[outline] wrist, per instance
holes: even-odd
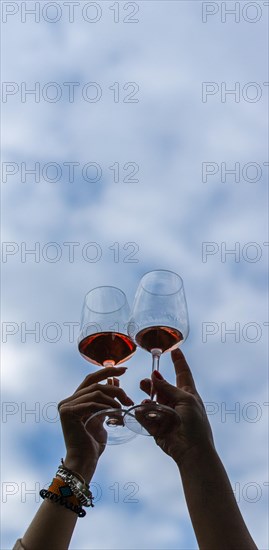
[[[195,469],[200,468],[200,467],[204,469],[205,462],[209,468],[210,467],[210,463],[216,459],[218,455],[213,443],[209,441],[201,443],[197,443],[187,449],[184,453],[177,456],[174,459],[179,469],[181,474],[191,472]]]
[[[91,480],[95,471],[97,465],[97,461],[90,460],[86,461],[81,459],[81,458],[73,456],[69,454],[68,453],[64,459],[64,466],[68,469],[75,473],[76,472],[77,473],[85,479],[86,483],[90,483]]]

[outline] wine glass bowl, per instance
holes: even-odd
[[[128,333],[140,347],[151,353],[152,357],[152,371],[159,370],[159,361],[162,354],[176,348],[185,341],[189,333],[189,321],[183,281],[179,275],[171,271],[165,270],[157,270],[146,273],[142,278],[136,293],[128,327]],[[176,421],[180,421],[179,417],[174,409],[156,403],[153,388],[150,396],[151,402],[135,406],[129,409],[129,417],[126,421],[127,426],[132,414],[133,419],[148,421],[162,421],[169,416]],[[146,429],[141,430],[133,420],[129,426],[131,430],[150,435]]]
[[[93,289],[86,294],[83,306],[81,320],[81,326],[78,341],[78,347],[81,354],[87,360],[96,365],[107,366],[113,366],[127,361],[135,352],[136,346],[132,339],[127,333],[127,323],[130,309],[124,292],[115,287],[107,286],[101,286]]]
[[[81,355],[89,362],[105,368],[117,366],[126,361],[135,353],[136,345],[132,339],[127,333],[127,328],[130,311],[126,296],[123,291],[115,287],[109,286],[95,287],[87,293],[84,299],[81,318],[80,331],[78,339],[78,348]],[[107,433],[107,444],[117,444],[125,442],[132,439],[136,436],[126,427],[124,419],[128,417],[128,410],[115,408],[107,410],[99,411],[91,415],[85,424],[89,429],[91,421],[93,427],[97,420],[103,422],[103,427]],[[108,383],[113,385],[113,379],[108,379]]]
[[[158,270],[146,273],[141,280],[136,293],[128,328],[128,333],[136,342],[141,347],[149,351],[154,348],[160,349],[162,353],[173,350],[188,337],[189,329],[189,324],[187,307],[184,289],[183,281],[181,277],[175,273],[165,270]]]

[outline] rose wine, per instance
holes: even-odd
[[[148,351],[150,351],[155,348],[161,349],[163,353],[164,352],[176,348],[179,342],[183,340],[182,334],[180,331],[170,327],[162,326],[154,326],[143,329],[136,336],[136,341],[139,346]]]
[[[106,361],[110,361],[117,365],[127,360],[132,356],[136,349],[136,344],[125,334],[113,332],[101,332],[99,333],[95,333],[84,338],[79,344],[79,351],[87,360],[97,365],[103,365]]]

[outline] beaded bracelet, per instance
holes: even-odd
[[[64,482],[71,489],[73,493],[77,498],[80,504],[84,506],[89,507],[89,506],[94,507],[93,502],[93,497],[91,492],[86,485],[82,484],[82,482],[75,476],[69,472],[65,471],[63,468],[59,467],[57,471],[56,475],[60,477]]]
[[[79,516],[77,517],[84,517],[86,514],[85,509],[84,511],[82,507],[76,505],[71,502],[69,502],[60,495],[53,493],[52,492],[45,489],[42,489],[39,494],[40,494],[41,498],[45,499],[47,498],[54,502],[64,506],[74,512]]]
[[[80,474],[69,469],[65,465],[63,459],[61,459],[61,464],[58,468],[56,475],[53,479],[48,489],[42,489],[39,494],[43,499],[47,498],[54,502],[64,506],[74,512],[80,517],[84,517],[86,513],[81,506],[93,507],[93,500],[94,498],[89,488],[89,485]]]
[[[48,490],[49,491],[66,499],[73,504],[77,506],[81,506],[79,500],[72,490],[70,486],[65,483],[62,478],[56,477],[52,480],[50,487],[49,485]]]
[[[94,507],[93,502],[94,498],[89,488],[89,485],[80,474],[69,469],[65,465],[62,458],[61,460],[61,464],[58,468],[57,473],[56,471],[56,476],[60,477],[70,488],[74,494],[77,498],[80,504],[84,506],[89,507],[89,506]]]

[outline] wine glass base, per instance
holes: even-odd
[[[128,414],[124,420],[125,424],[129,429],[137,434],[157,437],[173,427],[180,424],[180,418],[177,412],[173,408],[153,402],[136,405],[129,409],[128,410]]]
[[[105,421],[106,426],[109,428],[113,427],[122,426],[122,419],[120,418],[107,418]]]
[[[128,417],[128,410],[122,409],[114,409],[106,409],[95,413],[89,417],[85,424],[86,429],[94,434],[94,438],[101,444],[106,445],[117,445],[125,443],[135,438],[137,434],[126,426],[125,421]]]

